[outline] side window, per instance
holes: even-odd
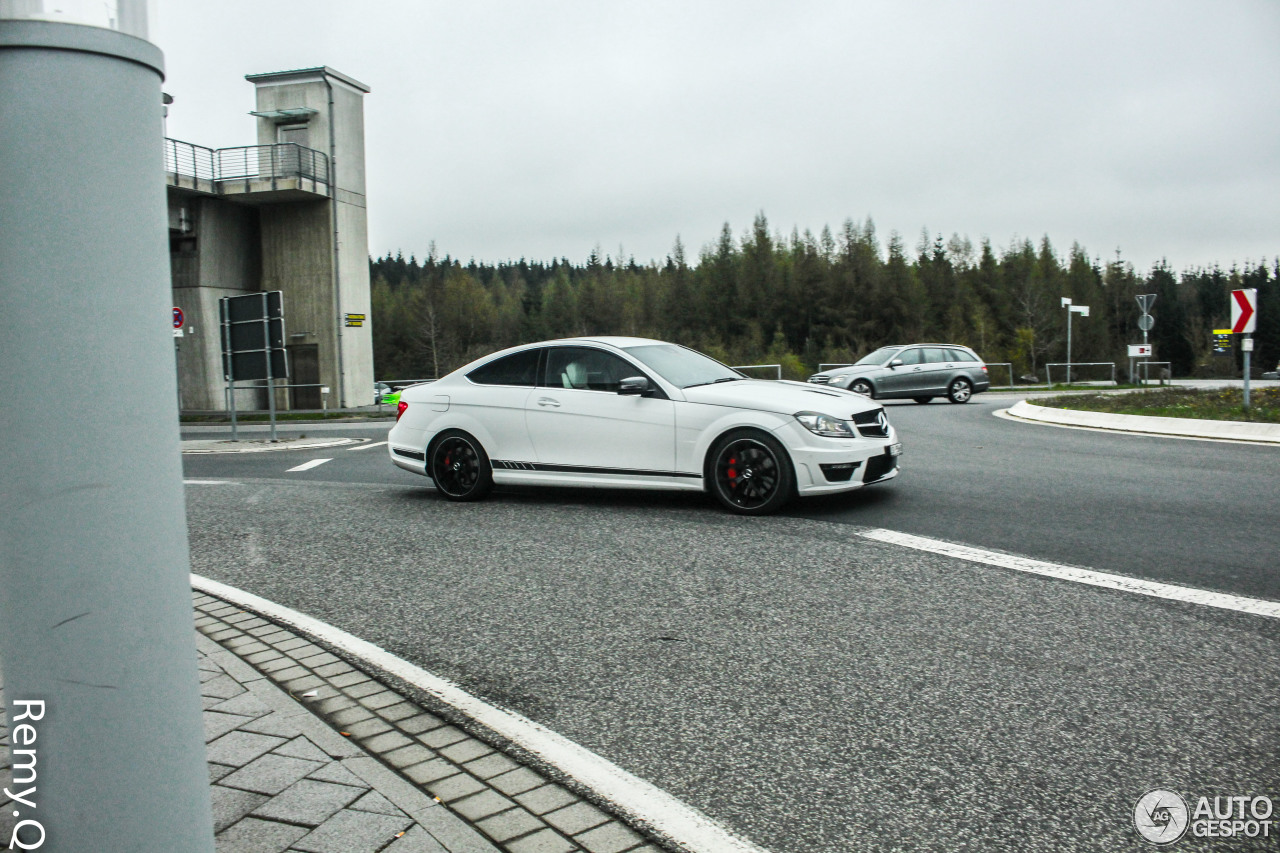
[[[467,376],[474,383],[486,385],[532,386],[536,384],[537,367],[540,349],[532,349],[506,356],[472,370]]]
[[[953,360],[951,355],[952,350],[939,347],[928,347],[923,349],[925,350],[925,359],[926,363],[937,364],[948,362]]]
[[[639,369],[612,353],[585,347],[558,347],[549,349],[544,380],[546,387],[585,390],[590,390],[617,393],[622,379],[643,374]]]
[[[898,357],[902,359],[904,365],[916,365],[922,363],[922,348],[910,348],[903,351]]]
[[[967,362],[971,363],[977,361],[976,357],[964,350],[954,348],[949,350],[951,354],[951,360],[958,362]]]

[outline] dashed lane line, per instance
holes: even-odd
[[[931,538],[882,529],[869,529],[860,533],[865,538],[955,558],[1048,577],[1130,593],[1235,611],[1248,614],[1280,619],[1280,602],[1222,593],[1134,578],[991,551]]]
[[[287,470],[288,473],[306,471],[315,468],[332,460],[332,458],[316,458]]]
[[[349,448],[347,452],[366,450],[375,447],[387,445],[387,440],[376,442],[368,443],[355,447]]]

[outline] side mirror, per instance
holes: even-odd
[[[650,392],[650,386],[649,381],[646,377],[640,376],[635,376],[622,379],[619,385],[619,389],[617,393],[620,395],[630,395],[647,396]]]
[[[895,358],[889,363],[889,367],[892,368],[905,364],[901,358]]]

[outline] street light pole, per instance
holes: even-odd
[[[114,0],[100,4],[0,4],[0,297],[0,433],[7,451],[0,479],[0,648],[11,744],[32,750],[28,767],[13,766],[15,836],[0,839],[5,849],[89,850],[111,853],[212,853],[214,847],[197,669],[177,413],[161,138],[162,53],[147,38],[146,0]],[[52,393],[73,407],[50,403]]]

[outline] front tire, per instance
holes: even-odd
[[[954,404],[962,404],[968,402],[973,393],[973,385],[969,380],[962,378],[956,378],[951,384],[948,389],[947,395],[950,402]]]
[[[931,396],[921,396],[913,398],[916,403],[921,404],[928,404],[934,398]]]
[[[472,436],[460,430],[448,430],[437,436],[429,452],[428,472],[441,495],[450,500],[459,501],[474,501],[485,497],[493,487],[492,469],[488,456],[478,441]]]
[[[717,442],[708,457],[708,474],[712,493],[725,508],[734,513],[748,515],[763,515],[775,512],[791,500],[795,492],[795,474],[788,455],[780,443],[766,434],[752,430],[739,430],[726,435]]]
[[[875,400],[875,394],[874,389],[870,382],[864,379],[858,379],[851,383],[849,390],[863,395]]]

